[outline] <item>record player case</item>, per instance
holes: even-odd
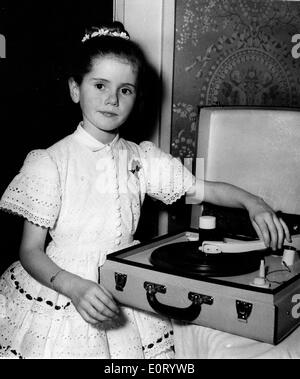
[[[171,318],[182,320],[272,344],[278,344],[300,324],[300,263],[299,259],[300,241],[299,221],[289,229],[293,235],[293,243],[297,251],[297,259],[289,271],[283,269],[280,255],[274,256],[268,254],[265,258],[270,288],[255,287],[251,284],[259,272],[255,271],[246,274],[227,277],[201,276],[188,272],[180,273],[170,270],[154,267],[150,262],[151,253],[162,245],[188,241],[188,235],[193,229],[158,237],[148,243],[139,244],[109,255],[104,265],[99,268],[100,282],[111,291],[115,298],[122,304],[166,315]],[[207,180],[228,182],[260,196],[276,210],[286,214],[294,215],[298,220],[300,213],[300,183],[298,175],[300,164],[299,146],[300,142],[300,109],[273,109],[232,107],[228,108],[208,107],[200,110],[197,150],[197,157],[201,158],[196,165],[196,176]],[[196,230],[202,210],[202,206],[193,205],[190,226]]]
[[[281,256],[270,255],[265,257],[267,267],[270,274],[270,288],[264,288],[253,286],[253,279],[258,275],[257,271],[246,274],[229,277],[208,277],[195,274],[183,273],[175,273],[171,270],[161,269],[152,265],[149,260],[152,252],[159,247],[165,244],[188,241],[190,234],[194,230],[178,233],[168,234],[154,239],[149,243],[144,243],[133,246],[108,255],[105,264],[99,268],[99,282],[109,290],[117,301],[128,306],[168,316],[168,317],[220,330],[276,345],[295,329],[300,324],[300,262],[297,249],[297,258],[294,265],[289,270],[284,270],[281,261]],[[300,236],[296,235],[294,239],[299,246]]]

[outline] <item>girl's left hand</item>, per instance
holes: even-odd
[[[251,221],[254,228],[260,239],[262,239],[267,247],[269,247],[273,250],[281,249],[283,245],[285,238],[288,242],[292,242],[289,230],[287,226],[284,221],[280,218],[278,218],[276,214],[270,206],[264,202],[264,200],[258,197],[256,197],[247,208],[249,215]]]

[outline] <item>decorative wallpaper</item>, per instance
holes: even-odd
[[[237,105],[292,107],[300,107],[300,59],[293,58],[291,51],[293,44],[290,37],[300,32],[300,1],[248,0],[176,0],[176,24],[173,104],[171,154],[178,157],[195,157],[196,148],[197,118],[199,107],[207,105],[229,106]]]

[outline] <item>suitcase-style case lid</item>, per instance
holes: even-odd
[[[300,110],[283,109],[223,108],[208,107],[200,110],[197,157],[204,158],[205,176],[207,180],[218,181],[224,181],[236,185],[260,196],[275,209],[290,214],[300,214],[300,182],[299,178],[300,168]]]

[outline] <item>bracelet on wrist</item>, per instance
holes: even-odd
[[[62,271],[66,271],[63,269],[61,269],[57,271],[50,279],[50,283],[53,290],[55,290],[54,286],[54,282],[59,273],[64,272]]]

